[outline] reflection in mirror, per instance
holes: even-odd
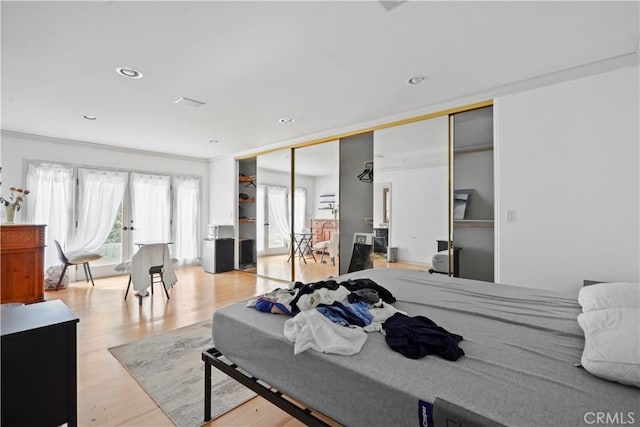
[[[379,211],[379,219],[374,218],[374,225],[378,243],[374,263],[375,268],[392,268],[396,267],[426,270],[431,269],[434,256],[439,253],[438,240],[448,241],[448,116],[444,116],[375,131],[374,136],[374,171],[375,199],[380,198],[379,202],[374,201],[374,212]],[[388,221],[385,227],[383,206],[387,206]],[[388,248],[386,252],[380,248],[385,237]],[[448,267],[443,273],[448,274]],[[384,204],[385,193],[387,198]]]
[[[380,264],[387,253],[389,227],[391,211],[391,190],[390,192],[391,183],[387,182],[375,182],[373,198],[374,202],[373,216],[374,238],[374,246],[373,250],[375,259],[377,260],[377,264]],[[374,172],[374,181],[376,179]]]
[[[295,270],[295,280],[307,283],[326,279],[330,276],[337,276],[339,269],[339,202],[339,143],[336,141],[295,149],[295,210],[296,214],[295,231],[295,241],[296,255],[294,260]]]
[[[291,281],[291,265],[289,260],[291,243],[290,234],[290,187],[291,149],[286,149],[257,156],[256,225],[257,274],[267,277],[287,281]]]
[[[385,182],[383,183],[377,181],[374,185],[374,201],[373,220],[374,228],[388,228],[391,208],[390,209],[391,194],[390,189],[391,183]]]
[[[387,188],[383,188],[382,201],[382,210],[383,208],[382,217],[382,223],[387,225],[388,226],[390,214],[390,189],[388,186]]]

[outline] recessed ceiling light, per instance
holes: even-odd
[[[83,115],[83,118],[87,120],[91,120],[92,121],[97,120],[97,117],[95,116],[87,115]]]
[[[290,118],[281,118],[280,120],[279,118],[279,123],[284,124],[290,124],[294,123],[294,119]]]
[[[129,78],[133,78],[135,79],[140,78],[144,75],[143,74],[137,70],[127,67],[119,67],[115,70],[121,75]]]
[[[407,84],[412,85],[417,85],[421,84],[426,81],[427,78],[423,76],[417,76],[410,78],[407,82]]]

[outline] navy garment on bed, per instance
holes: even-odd
[[[437,355],[447,360],[455,361],[465,353],[458,344],[464,337],[449,332],[435,323],[427,317],[421,316],[410,317],[400,313],[396,313],[385,321],[382,326],[385,332],[385,339],[390,348],[412,359],[418,359],[428,355]]]

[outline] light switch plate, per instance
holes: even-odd
[[[515,222],[516,218],[516,212],[517,211],[508,209],[507,211],[506,209],[506,222]]]

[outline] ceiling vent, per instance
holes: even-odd
[[[385,11],[390,11],[395,8],[407,2],[407,0],[389,0],[385,1],[377,1],[387,10]]]
[[[175,105],[176,104],[188,106],[194,108],[202,107],[201,106],[207,104],[204,102],[193,99],[185,97],[181,97],[174,101]]]

